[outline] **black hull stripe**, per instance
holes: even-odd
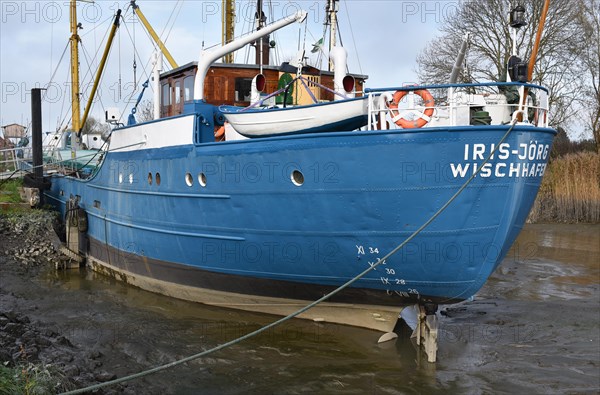
[[[227,292],[264,297],[285,298],[306,301],[314,301],[334,290],[337,287],[311,284],[219,273],[204,270],[185,265],[148,258],[116,249],[94,239],[90,238],[89,253],[92,257],[108,264],[116,269],[170,283],[223,292]],[[394,293],[389,294],[385,291],[360,288],[346,288],[331,298],[328,302],[367,305],[375,305],[400,307],[420,302],[417,298],[407,298]],[[421,295],[421,300],[447,304],[454,303],[461,301],[436,298],[431,298]]]

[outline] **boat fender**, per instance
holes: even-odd
[[[390,113],[394,122],[399,126],[406,129],[415,128],[421,128],[429,122],[434,112],[434,101],[433,97],[429,91],[425,89],[415,90],[414,93],[420,96],[423,100],[426,108],[424,112],[419,114],[418,120],[407,120],[400,116],[398,109],[398,105],[402,98],[408,94],[408,91],[397,91],[394,93],[392,101],[389,105]],[[394,110],[396,110],[396,114],[394,117]]]
[[[226,138],[224,137],[225,133],[225,125],[219,127],[215,127],[214,136],[215,134],[215,141],[222,141]]]
[[[87,232],[88,228],[88,221],[87,214],[85,210],[81,208],[78,208],[76,212],[77,220],[77,225],[79,232],[83,233]]]

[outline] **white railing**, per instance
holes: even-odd
[[[367,130],[399,129],[404,124],[406,128],[417,127],[441,127],[479,125],[501,125],[511,123],[515,118],[520,123],[540,127],[548,127],[548,94],[546,89],[538,85],[510,83],[491,83],[487,84],[464,84],[415,86],[387,89],[367,90],[369,121]],[[400,103],[394,103],[394,94],[405,91],[403,98]],[[429,97],[433,97],[433,105],[426,106],[420,96]]]
[[[30,147],[14,147],[12,148],[8,148],[0,149],[0,179],[4,179],[12,176],[21,171],[26,171],[28,167],[28,162],[31,158],[32,152]]]

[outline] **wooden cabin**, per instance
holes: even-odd
[[[211,66],[205,80],[205,100],[209,103],[215,105],[229,105],[245,107],[250,105],[250,96],[252,80],[260,71],[259,65],[217,63]],[[197,68],[197,62],[192,62],[162,74],[160,78],[161,92],[161,117],[173,116],[183,113],[184,104],[193,101],[194,82]],[[266,86],[262,94],[266,95],[276,91],[292,80],[296,73],[296,68],[284,62],[281,66],[263,66],[263,74],[266,80]],[[305,66],[301,73],[309,80],[333,89],[333,72],[323,71],[310,66]],[[313,100],[302,84],[296,81],[289,95],[287,104],[299,105],[312,104]],[[309,85],[313,94],[318,101],[330,101],[334,99],[333,93],[313,85]],[[356,95],[361,97],[366,76],[351,74],[354,78]],[[277,95],[275,104],[283,104],[284,95]]]
[[[3,126],[2,126],[4,138],[21,138],[26,136],[26,127],[15,123],[7,125]]]

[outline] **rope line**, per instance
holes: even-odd
[[[293,313],[245,335],[205,351],[159,366],[137,373],[113,380],[79,389],[63,393],[60,395],[73,395],[96,390],[108,386],[139,378],[177,366],[208,355],[239,343],[285,322],[305,312],[315,306],[330,298],[351,285],[382,264],[388,259],[395,254],[419,234],[437,218],[455,200],[480,172],[483,167],[494,155],[499,147],[505,140],[513,129],[517,122],[516,118],[510,127],[487,157],[471,176],[443,206],[439,209],[422,225],[401,243],[373,265],[367,268],[359,274],[342,285],[319,299],[307,305]]]

